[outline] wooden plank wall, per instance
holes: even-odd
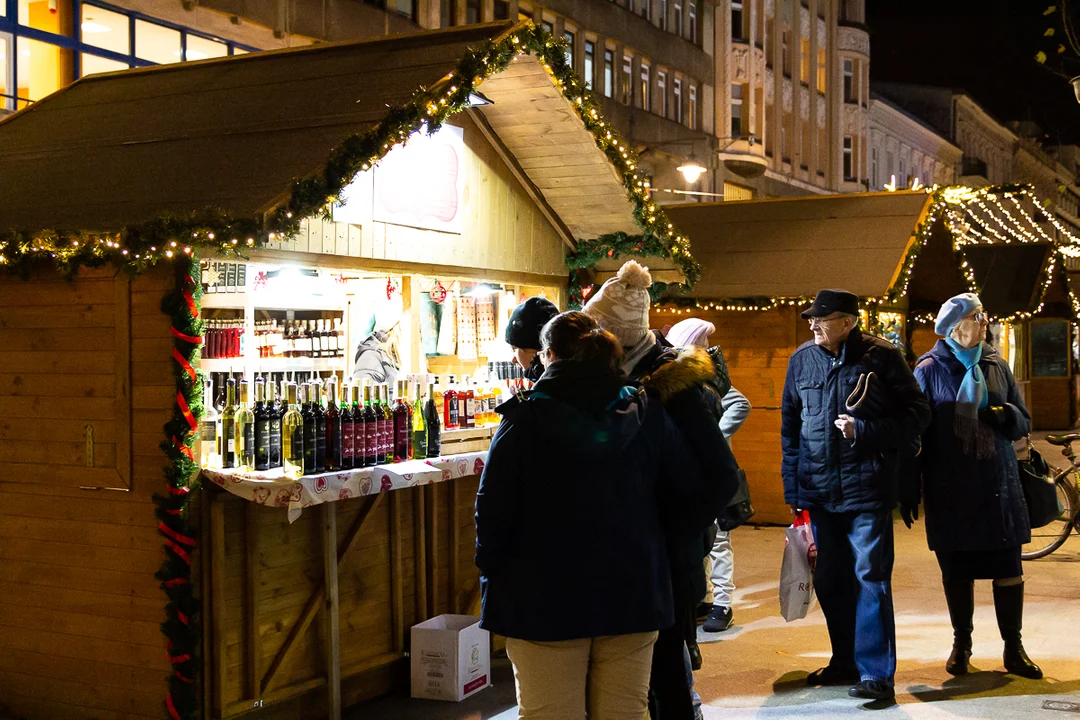
[[[46,720],[164,718],[165,678],[170,670],[159,624],[164,618],[164,597],[153,576],[162,562],[162,543],[155,530],[152,494],[164,489],[161,427],[169,416],[174,390],[170,361],[171,344],[167,318],[159,311],[160,300],[171,284],[171,274],[164,268],[152,270],[130,284],[132,408],[133,425],[140,430],[132,435],[131,491],[89,491],[49,482],[49,467],[40,464],[35,482],[0,472],[0,716]],[[52,318],[83,319],[72,330],[67,346],[70,364],[4,368],[6,388],[43,386],[58,391],[77,387],[76,378],[115,370],[110,351],[83,358],[76,328],[92,329],[112,322],[112,302],[76,298],[106,271],[85,271],[70,284],[58,280],[53,269],[45,269],[28,282],[6,278],[0,284],[0,328],[34,317],[47,326]],[[5,417],[4,433],[30,427],[34,422]],[[89,421],[73,410],[69,420]],[[51,431],[48,422],[42,422],[42,435]],[[11,352],[2,352],[6,363],[12,360]]]
[[[464,611],[479,582],[473,560],[475,533],[471,509],[480,478],[469,477],[422,488],[394,491],[383,498],[366,521],[354,547],[339,565],[341,674],[346,707],[408,685],[408,627],[442,613]],[[223,658],[220,668],[208,663],[207,674],[216,685],[209,717],[231,717],[247,712],[257,718],[324,718],[327,693],[325,682],[325,615],[322,606],[262,696],[263,708],[254,711],[253,681],[261,679],[284,644],[312,592],[322,584],[321,508],[309,508],[290,526],[282,509],[255,505],[223,492],[215,492],[213,502],[224,505],[225,537],[221,587],[206,590],[214,598],[222,598],[224,623],[214,629],[212,644],[222,643],[222,651],[210,655]],[[339,545],[370,497],[334,503]],[[450,522],[453,511],[458,527]]]
[[[268,243],[267,248],[370,259],[459,267],[473,275],[504,271],[566,277],[565,259],[566,245],[467,114],[461,113],[447,123],[463,127],[467,154],[465,167],[466,177],[463,226],[464,232],[458,235],[374,222],[357,225],[338,223],[318,218],[304,220],[299,234],[288,241]]]
[[[780,473],[781,450],[780,441],[780,405],[789,357],[799,343],[808,338],[799,336],[799,330],[806,324],[797,318],[794,308],[783,308],[767,312],[698,311],[693,316],[712,322],[717,328],[709,340],[723,349],[733,385],[748,398],[753,408],[745,424],[732,439],[733,451],[740,465],[746,472],[756,513],[754,523],[790,524],[790,513],[783,499],[783,488]],[[653,312],[652,325],[660,329],[687,317],[663,312]]]

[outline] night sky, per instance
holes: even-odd
[[[1044,141],[1049,144],[1058,141],[1080,144],[1080,107],[1067,81],[1038,65],[1033,58],[1041,48],[1052,52],[1057,43],[1042,36],[1049,23],[1041,14],[1055,0],[867,0],[867,21],[871,31],[871,80],[896,81],[963,88],[999,121],[1034,120],[1050,137]],[[1065,71],[1080,76],[1080,57]],[[1071,0],[1077,6],[1072,13],[1080,18],[1080,0]]]

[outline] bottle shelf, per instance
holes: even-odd
[[[222,359],[201,359],[199,365],[204,372],[229,372],[238,373],[250,369],[260,372],[302,372],[343,371],[345,366],[345,358],[256,358],[252,359],[240,358],[226,358]]]
[[[253,295],[245,292],[204,293],[200,302],[202,307],[210,309],[244,309],[250,307],[257,311],[261,310],[270,311],[306,311],[343,313],[342,301],[336,298],[315,296],[304,300],[301,307],[293,304],[275,304],[266,292]]]

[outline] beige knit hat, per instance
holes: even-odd
[[[614,334],[623,347],[633,347],[643,340],[649,330],[649,317],[650,297],[647,289],[652,283],[650,272],[634,260],[629,260],[620,268],[615,277],[608,279],[583,308],[583,312],[591,317],[604,329]]]

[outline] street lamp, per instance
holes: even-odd
[[[683,176],[687,183],[692,185],[700,179],[701,175],[705,173],[707,169],[699,163],[692,154],[683,164],[676,168]]]

